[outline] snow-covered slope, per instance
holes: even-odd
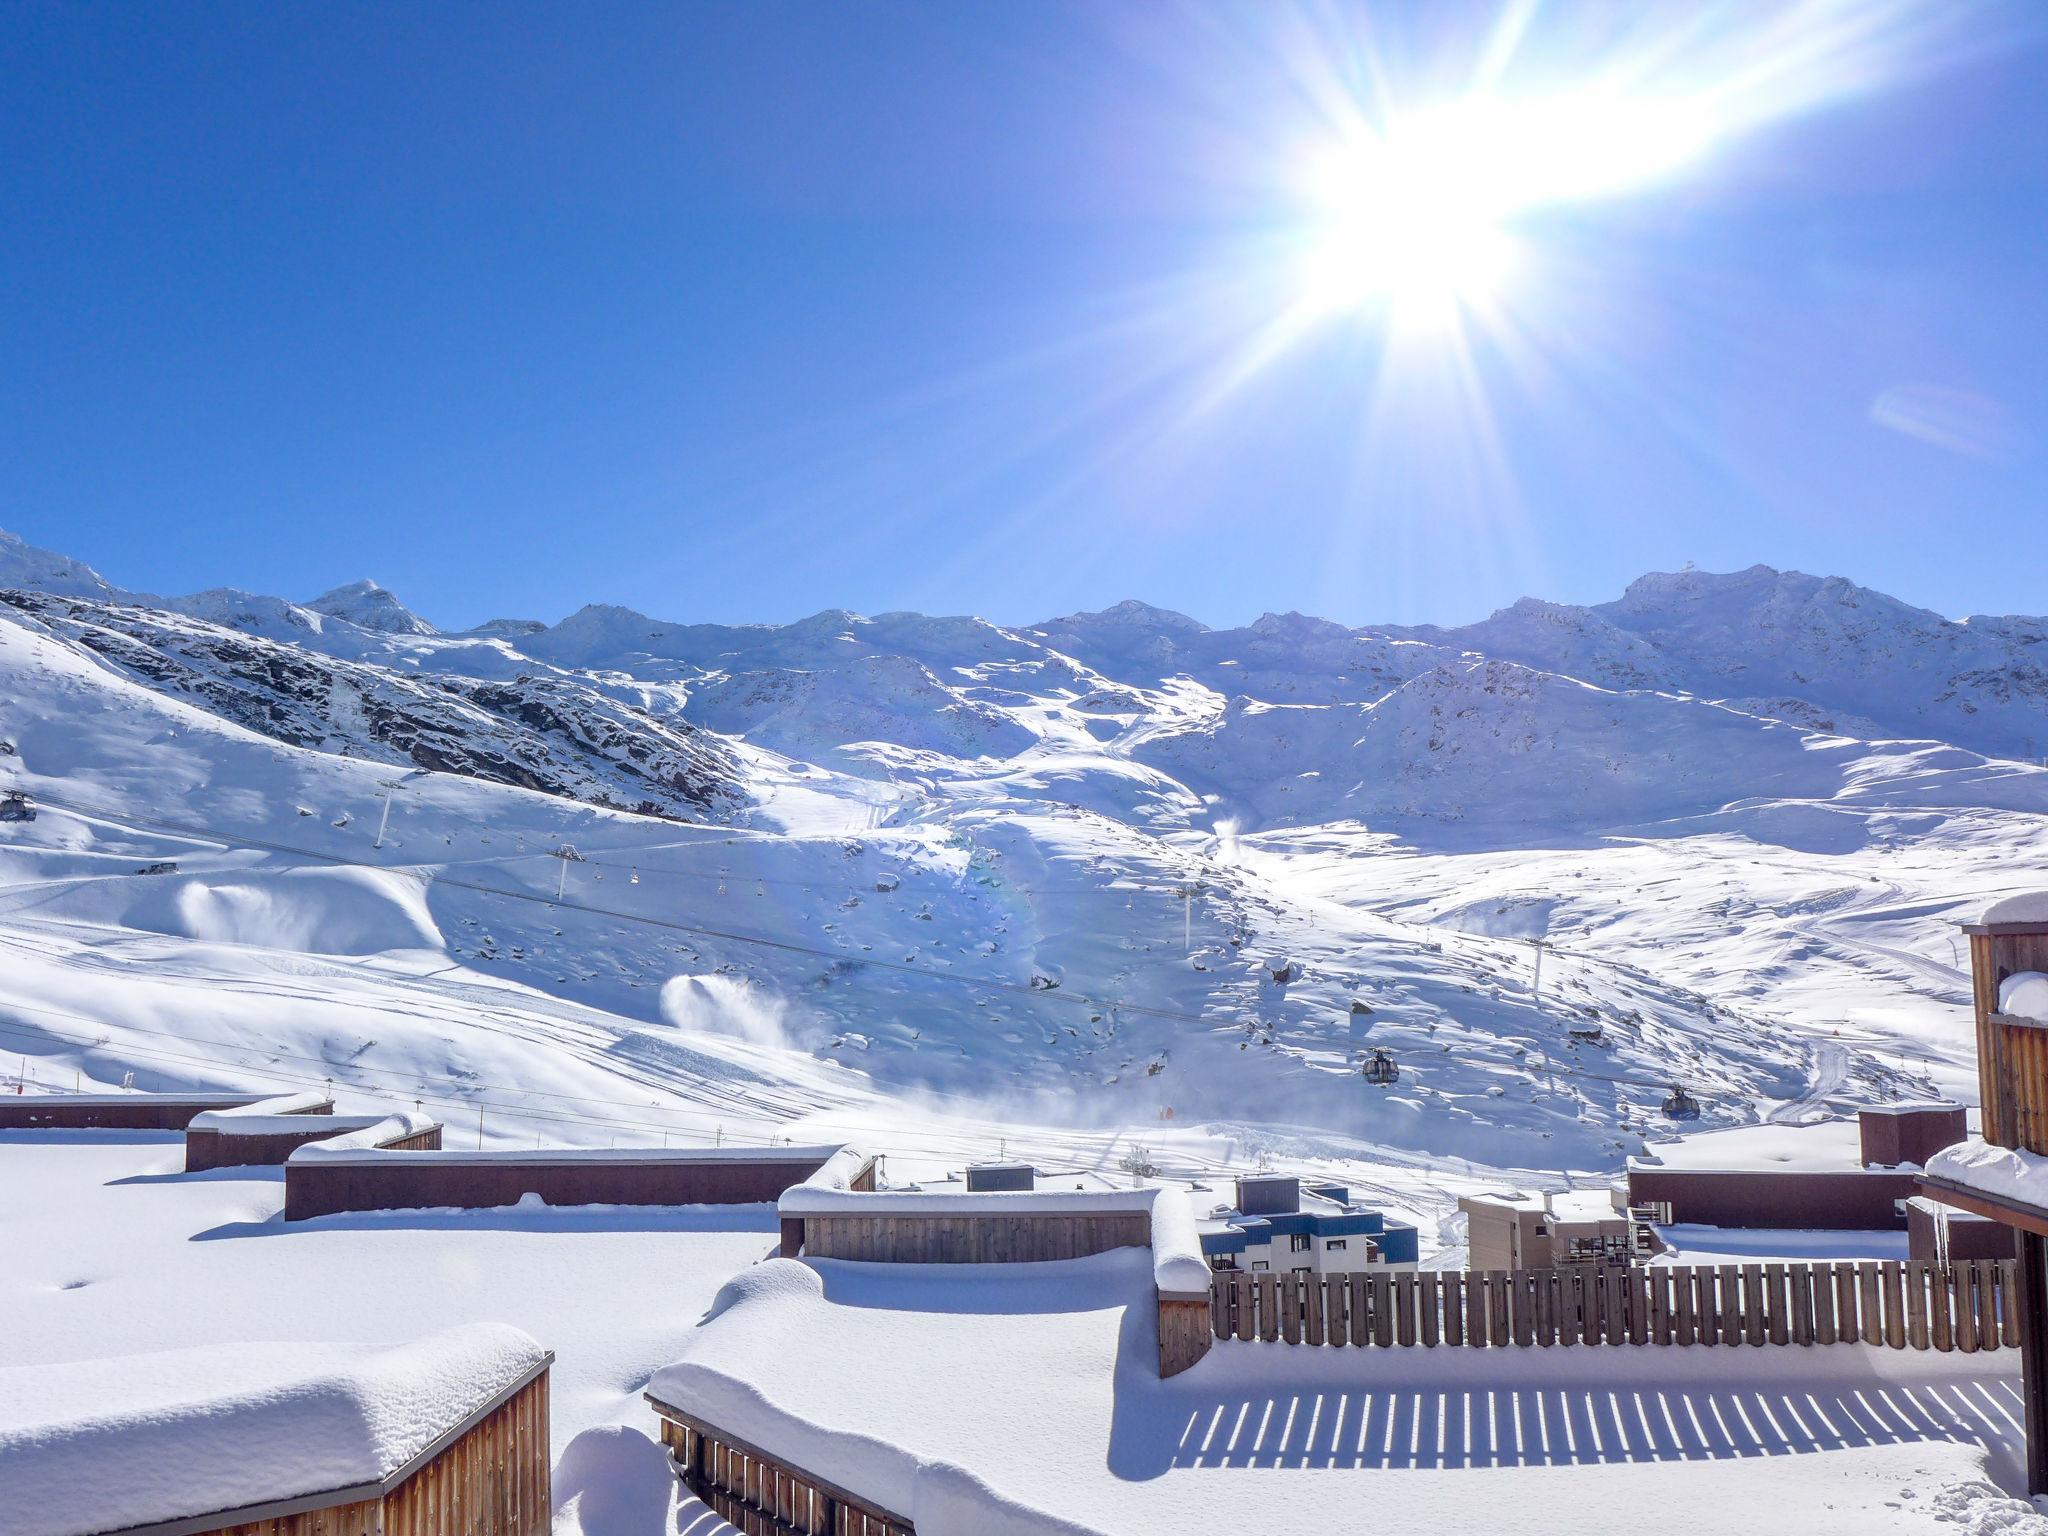
[[[449,676],[424,678],[404,670],[347,661],[176,613],[135,605],[0,590],[0,605],[159,692],[190,700],[221,718],[295,745],[499,782],[657,815],[716,812],[741,800],[737,762],[723,743],[676,718],[659,719],[568,677],[524,673],[502,682]]]
[[[1774,573],[1648,578],[1598,610],[1524,602],[1469,630],[1355,630],[1290,613],[1226,631],[1137,603],[1015,629],[976,619],[827,612],[785,627],[672,624],[613,607],[445,634],[368,585],[305,605],[221,590],[172,601],[113,591],[76,561],[0,543],[0,780],[41,800],[39,819],[0,827],[0,1028],[48,1073],[236,1083],[254,1070],[525,1116],[568,1138],[875,1125],[973,1144],[974,1128],[1115,1166],[1134,1133],[1195,1176],[1263,1156],[1343,1165],[1422,1217],[1441,1215],[1453,1180],[1599,1170],[1674,1126],[1661,1106],[1682,1083],[1716,1125],[1967,1085],[1966,999],[1940,918],[2013,884],[2048,846],[2048,774],[1998,755],[2033,728],[2032,619],[1948,623],[1842,584]],[[1390,1087],[1360,1073],[1375,1050],[1401,1069]],[[1552,945],[1540,989],[1528,940]]]

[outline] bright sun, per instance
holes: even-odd
[[[1516,259],[1516,241],[1504,224],[1511,213],[1461,140],[1430,120],[1402,124],[1386,135],[1359,140],[1325,156],[1311,173],[1313,206],[1301,276],[1305,301],[1316,311],[1461,307],[1485,303],[1506,279]]]
[[[1514,277],[1525,251],[1516,224],[1537,208],[1617,196],[1665,176],[1701,152],[1712,137],[1705,115],[1686,101],[1622,100],[1583,90],[1565,97],[1510,102],[1477,95],[1394,119],[1377,130],[1358,129],[1343,145],[1314,159],[1304,179],[1308,206],[1300,280],[1304,305],[1317,312],[1362,310],[1450,315],[1491,306]]]

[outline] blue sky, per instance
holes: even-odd
[[[367,573],[444,625],[614,601],[676,619],[785,620],[825,607],[967,611],[1017,623],[1136,596],[1222,624],[1296,608],[1351,622],[1474,619],[1522,594],[1600,601],[1645,569],[1768,563],[1847,575],[1947,612],[2046,610],[2036,561],[2048,475],[2048,57],[2027,6],[1820,3],[1828,28],[1787,33],[1789,7],[1448,5],[852,4],[8,6],[0,29],[0,526],[90,561],[117,583],[171,593],[220,583],[302,597]],[[1304,198],[1305,168],[1363,123],[1383,141],[1478,92],[1566,103],[1639,61],[1644,101],[1711,104],[1702,142],[1628,186],[1512,209],[1513,276],[1426,309],[1384,293],[1303,313],[1305,257],[1328,246],[1330,207]],[[1596,123],[1603,170],[1635,132]]]

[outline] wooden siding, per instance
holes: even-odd
[[[1635,1167],[1628,1173],[1629,1205],[1669,1205],[1673,1222],[1740,1228],[1863,1230],[1903,1230],[1908,1223],[1896,1204],[1922,1192],[1915,1172],[1851,1170],[1714,1170]]]
[[[386,1496],[380,1536],[547,1536],[551,1526],[550,1380],[545,1370]]]
[[[1897,1349],[1973,1352],[2018,1346],[2020,1338],[2013,1260],[1981,1260],[1940,1267],[1920,1262],[1772,1262],[1720,1266],[1306,1275],[1219,1271],[1213,1278],[1207,1321],[1214,1337],[1319,1345],[1541,1347],[1604,1344],[1697,1345],[1805,1345],[1858,1342]],[[1162,1375],[1167,1357],[1165,1303],[1161,1304]]]
[[[383,1501],[374,1500],[308,1511],[293,1515],[221,1528],[200,1536],[384,1536]]]
[[[643,1163],[619,1159],[550,1162],[522,1154],[520,1161],[340,1158],[286,1163],[285,1219],[299,1220],[342,1212],[444,1207],[481,1208],[510,1206],[531,1193],[550,1205],[673,1205],[770,1203],[822,1167],[824,1160],[764,1159],[758,1162],[733,1159],[699,1162],[652,1159]]]
[[[1160,1296],[1158,1300],[1158,1344],[1159,1374],[1163,1380],[1190,1368],[1208,1353],[1215,1331],[1213,1302],[1209,1300],[1189,1300]]]
[[[2018,971],[2048,970],[2048,932],[1986,932],[1970,934],[1973,977],[1973,998],[1978,1035],[1983,1134],[1989,1143],[2048,1155],[2048,1029],[2034,1021],[2014,1019],[1997,1012],[1999,984]]]
[[[242,1099],[224,1099],[218,1096],[193,1099],[141,1094],[115,1102],[82,1102],[62,1094],[0,1097],[0,1130],[33,1129],[83,1129],[186,1130],[197,1114],[256,1103],[268,1095],[253,1093]]]
[[[548,1536],[552,1519],[549,1381],[545,1369],[378,1498],[307,1509],[300,1512],[190,1532],[190,1536]]]
[[[716,1514],[747,1536],[916,1536],[911,1521],[823,1479],[778,1460],[680,1408],[649,1397],[660,1423],[661,1438],[680,1481]]]
[[[186,1133],[186,1171],[198,1171],[218,1167],[247,1166],[284,1166],[297,1147],[345,1133],[340,1129],[319,1124],[324,1115],[308,1115],[308,1128],[301,1132],[248,1135],[188,1129]],[[442,1128],[438,1127],[378,1144],[381,1150],[437,1150],[441,1145]]]
[[[1074,1259],[1125,1247],[1150,1246],[1150,1213],[1139,1211],[936,1215],[919,1212],[862,1216],[840,1215],[803,1217],[802,1250],[805,1256],[888,1263],[1011,1263]]]

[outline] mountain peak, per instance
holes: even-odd
[[[403,606],[393,594],[373,580],[365,578],[333,589],[304,605],[313,611],[345,620],[361,628],[385,633],[429,635],[438,633],[435,627]]]
[[[1140,628],[1194,634],[1208,632],[1208,626],[1186,615],[1149,604],[1137,599],[1126,599],[1102,610],[1072,614],[1036,627],[1045,628],[1081,626]]]
[[[21,537],[0,529],[0,586],[51,593],[56,595],[104,598],[116,595],[116,591],[91,567],[73,558],[27,544]]]

